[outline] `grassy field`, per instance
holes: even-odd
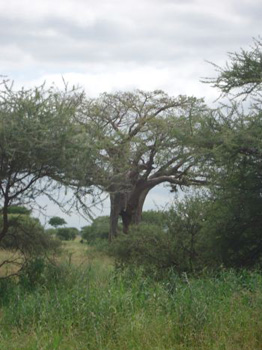
[[[140,270],[128,271],[116,271],[110,258],[76,241],[64,244],[62,256],[58,259],[60,264],[58,269],[51,265],[43,266],[35,261],[33,272],[35,278],[31,281],[26,274],[19,284],[3,280],[0,286],[0,349],[7,350],[54,350],[58,349],[65,350],[141,350],[182,350],[187,349],[204,350],[262,350],[262,275],[258,272],[243,272],[225,271],[215,276],[204,276],[200,278],[190,278],[186,275],[182,276],[171,274],[163,281],[156,281],[149,277],[145,277]]]

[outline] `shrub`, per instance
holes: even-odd
[[[57,253],[61,245],[61,242],[47,234],[38,219],[30,217],[30,212],[26,208],[20,207],[11,207],[12,214],[8,215],[9,226],[6,234],[0,243],[0,248],[7,251],[5,254],[9,257],[0,261],[1,269],[5,271],[2,275],[4,277],[9,277],[15,274],[20,274],[26,266],[37,258],[41,259],[52,253]],[[0,218],[0,227],[2,224],[2,218]],[[10,254],[14,252],[19,254]]]
[[[188,198],[172,207],[169,211],[162,213],[161,220],[154,221],[158,224],[142,223],[138,226],[132,226],[128,235],[122,235],[115,240],[110,248],[110,252],[116,259],[118,265],[123,266],[129,266],[131,265],[142,266],[147,272],[161,274],[166,270],[173,269],[179,273],[186,272],[194,272],[203,269],[207,264],[207,259],[205,255],[205,249],[207,243],[202,234],[203,227],[205,220],[205,212],[206,202],[198,197],[193,198]]]
[[[151,210],[147,210],[149,211],[144,211],[142,214],[141,222],[145,224],[152,224],[162,228],[163,230],[167,229],[167,212],[158,210],[159,211]]]
[[[109,217],[107,216],[100,216],[93,220],[92,224],[89,226],[82,227],[81,231],[81,235],[83,239],[87,241],[88,244],[92,245],[96,245],[101,243],[101,241],[108,241],[110,223],[109,222]]]
[[[176,257],[174,241],[169,232],[165,232],[155,225],[143,224],[143,223],[138,226],[131,227],[129,235],[121,235],[113,242],[110,248],[110,253],[116,258],[116,262],[118,266],[124,267],[132,265],[138,266],[142,266],[148,274],[149,273],[160,272],[161,270],[165,270],[172,267],[179,267],[177,257]]]
[[[9,227],[8,231],[6,235],[1,242],[0,247],[10,250],[19,251],[25,256],[29,257],[32,256],[38,256],[58,249],[60,245],[59,241],[54,239],[45,233],[45,231],[43,227],[40,223],[38,219],[30,217],[29,215],[11,214],[9,216]]]
[[[62,240],[67,240],[65,241],[73,240],[75,239],[79,232],[77,228],[72,227],[66,228],[58,228],[56,232],[57,237]]]

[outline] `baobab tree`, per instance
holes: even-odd
[[[89,169],[87,178],[92,178],[96,186],[110,195],[111,208],[110,217],[110,239],[117,234],[118,217],[122,218],[124,232],[127,233],[130,224],[136,224],[140,222],[143,205],[148,194],[154,187],[162,183],[169,183],[174,191],[179,186],[199,185],[204,183],[205,179],[197,166],[199,156],[193,150],[193,141],[200,128],[202,116],[207,113],[207,109],[202,100],[190,97],[180,96],[174,99],[161,91],[148,92],[137,91],[111,94],[102,94],[99,98],[86,100],[85,104],[79,117],[79,121],[86,129],[88,139],[92,140],[96,155],[94,165]]]

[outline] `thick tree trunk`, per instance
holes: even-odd
[[[8,213],[9,200],[8,196],[5,196],[4,205],[2,209],[2,214],[1,212],[2,220],[2,226],[0,234],[0,243],[3,238],[4,238],[8,231],[9,226]]]
[[[132,223],[137,224],[139,224],[141,221],[142,214],[144,202],[145,202],[146,197],[150,190],[150,188],[149,188],[142,191],[139,197],[138,204],[138,205],[134,214],[134,216],[132,222]]]
[[[140,191],[134,191],[134,192],[130,197],[129,201],[127,203],[126,209],[120,212],[121,218],[122,216],[123,228],[123,232],[127,234],[129,229],[130,225],[135,224],[133,225],[138,225],[141,221],[143,206],[147,195],[150,190],[150,188],[145,188],[147,189],[140,189]]]
[[[110,222],[109,241],[110,241],[117,235],[118,221],[119,216],[123,206],[123,195],[120,193],[112,193],[110,196],[110,203],[111,207],[110,212]]]
[[[127,234],[131,224],[139,224],[141,220],[142,211],[145,200],[148,193],[152,187],[149,187],[146,182],[144,182],[135,187],[133,190],[127,193],[112,193],[110,196],[111,205],[110,220],[110,227],[109,240],[111,241],[117,234],[118,219],[121,215],[123,226],[123,232]]]

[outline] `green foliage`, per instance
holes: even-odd
[[[183,270],[192,272],[200,270],[206,267],[211,262],[206,260],[205,253],[207,249],[207,242],[203,234],[203,228],[205,224],[207,211],[209,203],[205,198],[198,195],[193,196],[189,196],[178,202],[169,209],[167,213],[167,221],[168,231],[173,238],[176,249],[176,257]]]
[[[81,233],[80,233],[83,239],[87,241],[88,244],[92,245],[97,244],[101,241],[105,241],[108,240],[108,237],[110,225],[110,220],[108,216],[101,216],[96,218],[95,218],[90,226],[86,226],[81,228]]]
[[[136,266],[142,266],[150,275],[166,276],[167,270],[172,269],[179,273],[186,272],[198,272],[204,269],[217,269],[221,266],[238,268],[243,267],[249,268],[262,265],[262,248],[261,237],[262,223],[261,218],[262,202],[259,192],[252,190],[255,183],[254,172],[243,171],[240,165],[231,175],[227,174],[227,179],[223,179],[221,186],[217,187],[206,196],[187,197],[173,206],[167,212],[163,213],[161,225],[145,223],[132,227],[128,235],[122,235],[113,242],[110,248],[110,253],[115,257],[118,264],[125,267]]]
[[[54,239],[45,233],[45,231],[43,227],[40,223],[38,219],[30,217],[28,214],[18,214],[9,214],[9,226],[8,231],[4,238],[0,241],[0,247],[9,250],[20,251],[23,255],[28,257],[37,256],[44,254],[51,251],[56,251],[60,245],[59,241]],[[0,218],[0,228],[2,223]]]
[[[149,210],[147,211],[143,211],[142,213],[141,222],[145,224],[155,225],[161,227],[162,229],[166,229],[166,225],[167,217],[166,212],[158,210],[159,211],[153,210]]]
[[[122,217],[123,232],[127,232],[130,225],[139,221],[146,196],[155,186],[165,182],[170,184],[174,190],[179,186],[186,186],[201,184],[205,181],[205,175],[201,173],[196,165],[198,161],[198,156],[194,151],[193,140],[197,139],[202,120],[210,113],[202,99],[184,96],[171,97],[162,91],[158,90],[150,92],[137,90],[130,92],[104,93],[97,99],[88,99],[84,105],[83,113],[85,117],[80,119],[81,125],[85,125],[87,134],[93,141],[96,152],[94,166],[87,169],[88,177],[92,174],[94,184],[100,189],[110,194],[111,211],[110,228],[110,240],[118,233],[118,218]]]
[[[31,210],[26,208],[27,207],[21,206],[9,206],[8,209],[8,214],[14,214],[29,215],[31,214]]]
[[[235,137],[239,141],[237,152],[231,150],[230,163],[226,158],[229,152],[221,153],[217,156],[223,163],[223,172],[220,172],[220,177],[216,177],[216,186],[211,189],[211,195],[212,203],[209,208],[209,214],[206,221],[205,228],[206,236],[211,238],[213,242],[212,247],[212,253],[226,266],[239,267],[243,266],[250,267],[262,264],[262,248],[261,237],[262,223],[261,212],[262,208],[261,185],[261,151],[262,151],[260,138],[256,146],[256,154],[244,152],[240,149],[245,146],[242,141],[242,137],[236,134]],[[257,124],[257,129],[262,131],[262,128]],[[247,132],[246,136],[247,138],[251,135]]]
[[[74,116],[79,110],[83,95],[81,91],[69,90],[66,85],[64,90],[59,90],[53,86],[49,88],[42,86],[30,89],[14,89],[13,84],[4,80],[0,85],[0,157],[1,161],[0,182],[0,203],[1,207],[0,232],[0,247],[17,252],[19,257],[11,261],[7,259],[0,263],[1,270],[9,264],[21,266],[33,257],[42,255],[56,249],[60,242],[53,239],[45,233],[43,228],[37,220],[30,217],[30,212],[21,205],[36,205],[36,198],[44,193],[52,200],[63,185],[68,186],[73,183],[72,178],[74,172],[74,180],[83,173],[79,170],[85,167],[91,156],[91,152],[87,152],[88,146],[87,134],[83,139],[83,130],[75,122]]]
[[[47,234],[51,236],[56,236],[57,232],[57,229],[53,228],[48,228],[50,229],[46,229],[45,232]]]
[[[0,94],[0,148],[1,170],[0,179],[3,187],[0,195],[0,199],[10,197],[10,199],[23,202],[23,198],[35,198],[44,187],[46,191],[51,188],[49,181],[39,182],[43,177],[48,178],[53,176],[62,180],[67,162],[72,158],[72,154],[76,146],[74,142],[77,130],[70,119],[75,112],[79,104],[79,94],[73,91],[59,91],[52,87],[46,90],[44,86],[29,89],[13,90],[13,85],[2,82]]]
[[[173,267],[177,267],[177,262],[175,254],[175,249],[174,242],[170,234],[160,229],[159,226],[151,224],[139,224],[141,225],[131,227],[130,232],[127,236],[123,234],[113,241],[110,248],[110,253],[115,257],[117,265],[126,267],[132,265],[141,266],[145,269],[146,273],[150,273],[152,275],[157,272]]]
[[[18,285],[22,287],[22,290],[28,291],[27,290],[31,291],[37,288],[42,287],[48,289],[54,287],[56,283],[61,281],[66,278],[68,271],[63,265],[58,265],[43,257],[36,257],[28,261],[24,266],[19,276]]]
[[[19,277],[19,280],[22,286],[26,289],[31,289],[38,285],[38,284],[42,284],[47,281],[44,281],[45,275],[44,277],[45,263],[45,259],[37,257],[27,262],[25,266],[23,268],[22,272]]]
[[[66,221],[62,218],[55,216],[51,218],[50,219],[48,222],[50,225],[56,228],[58,227],[66,224]]]
[[[247,96],[261,92],[262,77],[261,74],[262,70],[261,61],[262,47],[262,43],[260,39],[255,39],[252,47],[248,50],[241,49],[240,52],[234,52],[229,54],[230,61],[226,63],[225,67],[221,67],[215,66],[219,74],[217,78],[213,79],[208,79],[208,83],[209,82],[213,83],[213,86],[219,88],[223,93],[227,94],[233,90],[240,90],[239,94],[243,94]]]
[[[73,116],[77,113],[82,97],[82,93],[75,90],[70,90],[65,87],[64,91],[57,89],[53,86],[47,89],[44,85],[27,90],[23,88],[19,90],[13,88],[13,83],[4,81],[0,83],[0,157],[1,161],[0,184],[1,223],[0,238],[0,245],[6,247],[13,247],[21,251],[22,253],[38,249],[35,243],[33,249],[31,245],[37,234],[39,239],[39,247],[43,247],[47,242],[47,238],[37,222],[23,217],[29,216],[29,212],[20,205],[27,204],[36,204],[35,199],[44,193],[48,195],[50,199],[54,199],[53,194],[57,195],[57,191],[64,185],[70,186],[72,178],[72,169],[78,168],[77,174],[81,174],[79,165],[81,162],[81,167],[85,167],[91,152],[86,152],[87,138],[85,134],[85,140],[80,137],[83,133],[80,127],[75,124]],[[13,215],[20,215],[24,218],[14,218]],[[80,149],[85,151],[81,154]]]
[[[123,235],[115,240],[110,249],[111,253],[117,260],[118,264],[125,266],[135,265],[144,267],[148,274],[166,275],[167,270],[173,269],[179,273],[198,271],[206,267],[205,247],[207,247],[207,243],[203,238],[202,232],[205,221],[205,211],[208,205],[200,196],[190,198],[189,197],[178,203],[165,212],[156,212],[155,219],[155,223],[149,223],[143,222],[138,226],[133,226],[128,235]],[[154,212],[150,211],[148,218],[154,217]]]
[[[59,239],[67,241],[75,239],[79,233],[78,229],[73,227],[66,227],[62,228],[58,228],[56,231],[56,234]]]
[[[65,265],[57,268],[45,266],[43,270],[38,263],[29,269],[37,271],[37,282],[32,287],[21,280],[18,284],[9,284],[7,298],[3,304],[1,287],[1,311],[0,318],[1,326],[0,348],[13,350],[45,348],[67,350],[80,349],[136,350],[166,349],[205,350],[209,349],[246,350],[260,350],[262,342],[261,330],[262,322],[261,308],[262,304],[262,277],[259,271],[250,272],[243,270],[237,273],[232,270],[221,270],[220,273],[212,276],[204,275],[198,278],[190,277],[185,274],[180,277],[173,273],[166,280],[157,282],[141,273],[140,269],[121,271],[113,271],[102,265],[79,267]]]
[[[262,183],[261,179],[262,159],[262,136],[261,81],[262,68],[261,63],[262,46],[260,41],[256,40],[250,50],[231,54],[230,61],[225,68],[219,69],[219,76],[212,82],[224,93],[237,91],[239,95],[245,95],[246,98],[251,96],[255,99],[244,106],[240,103],[233,103],[225,108],[220,108],[214,119],[213,137],[216,141],[210,155],[213,160],[212,166],[208,171],[213,181],[210,187],[210,205],[205,227],[205,237],[212,243],[209,250],[216,259],[225,266],[240,267],[252,267],[257,265],[261,266],[262,258],[261,232],[262,228],[261,212],[262,208]]]

